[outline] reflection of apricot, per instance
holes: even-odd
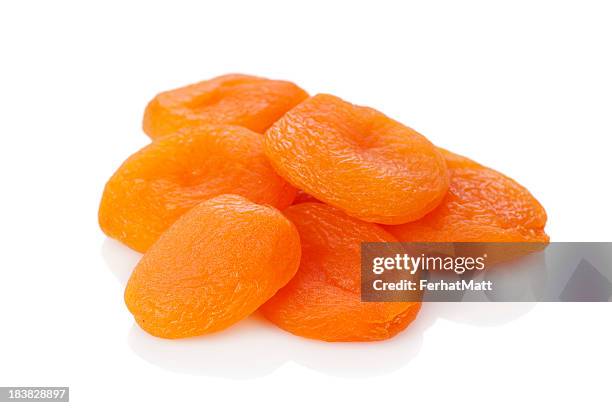
[[[415,131],[387,117],[374,109],[353,105],[333,96],[321,94],[308,99],[288,112],[265,133],[265,152],[278,173],[294,185],[322,201],[334,206],[359,219],[387,224],[398,224],[418,219],[436,207],[443,197],[448,187],[448,178],[445,161],[436,148],[424,137]]]
[[[360,292],[361,288],[360,243],[365,242],[381,242],[396,241],[393,237],[378,226],[349,217],[342,212],[323,203],[304,203],[287,208],[284,213],[297,227],[302,245],[302,260],[298,271],[294,278],[262,307],[264,316],[283,329],[300,336],[329,341],[370,341],[390,338],[405,328],[416,316],[420,307],[419,302],[361,302]]]
[[[152,335],[167,338],[182,338],[214,332],[225,328],[249,315],[291,279],[299,266],[300,252],[299,236],[293,224],[274,208],[255,204],[237,195],[222,195],[201,203],[185,214],[168,229],[143,257],[131,276],[125,292],[126,304],[140,326]]]
[[[105,188],[99,211],[99,222],[104,232],[109,236],[119,240],[136,250],[143,252],[181,215],[200,202],[220,194],[230,193],[242,195],[255,202],[283,208],[292,203],[296,190],[275,173],[263,153],[261,135],[238,126],[219,126],[195,127],[155,141],[127,159],[110,179]]]
[[[238,74],[229,74],[158,94],[148,105],[145,111],[143,122],[143,129],[152,139],[170,134],[182,128],[207,124],[228,124],[244,126],[256,132],[262,133],[286,112],[308,96],[304,91],[291,82],[274,80]]]
[[[467,158],[439,149],[444,153],[451,176],[449,192],[437,208],[419,220],[405,224],[385,227],[401,241],[408,242],[548,242],[548,237],[544,231],[547,217],[545,211],[538,201],[521,185],[500,173],[485,167]]]

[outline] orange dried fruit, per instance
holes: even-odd
[[[261,134],[287,111],[309,96],[306,92],[294,84],[290,82],[237,74],[228,74],[158,94],[146,107],[143,120],[143,130],[153,139],[173,133],[182,128],[210,124],[224,124],[239,125]]]
[[[274,296],[261,307],[264,316],[281,328],[299,336],[328,341],[370,341],[387,339],[397,334],[414,320],[420,308],[420,302],[361,302],[361,286],[360,251],[362,242],[386,242],[397,241],[380,226],[350,217],[339,210],[322,203],[302,203],[288,208],[283,213],[297,226],[302,246],[302,256],[300,265],[295,277]]]
[[[403,242],[548,242],[549,238],[544,230],[547,218],[544,208],[525,188],[512,179],[496,171],[481,165],[465,157],[440,149],[446,159],[450,174],[450,186],[449,191],[442,202],[436,209],[417,221],[401,225],[387,226],[387,230]]]
[[[222,195],[198,204],[176,221],[159,239],[142,258],[130,278],[125,293],[125,302],[136,321],[144,330],[155,336],[166,338],[179,338],[196,336],[222,330],[251,314],[294,276],[299,264],[300,256],[299,234],[293,224],[277,210],[271,207],[258,205],[236,195]]]
[[[439,204],[448,188],[448,176],[445,161],[441,154],[424,136],[371,108],[353,105],[331,95],[320,94],[306,100],[288,112],[265,133],[265,152],[277,172],[292,184],[324,202],[341,209],[351,216],[367,221],[388,224],[399,224],[419,219]]]
[[[281,209],[289,205],[294,199],[295,189],[276,174],[263,153],[262,136],[243,127],[222,125],[211,125],[186,129],[176,134],[154,141],[127,159],[106,184],[99,210],[99,222],[102,229],[107,235],[120,241],[140,252],[146,251],[169,226],[188,210],[203,200],[222,194],[229,193],[242,195],[257,203],[272,205]]]
[[[296,195],[292,204],[293,205],[294,205],[306,202],[319,202],[321,201],[317,199],[311,195],[301,190],[297,190]]]

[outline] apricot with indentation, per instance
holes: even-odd
[[[99,223],[106,234],[141,252],[146,251],[169,226],[188,210],[200,202],[218,195],[229,193],[242,195],[257,203],[271,205],[282,209],[292,203],[296,190],[276,174],[263,153],[261,135],[239,126],[211,125],[181,130],[178,134],[156,140],[127,159],[106,184],[99,210]]]
[[[362,242],[396,242],[395,238],[378,225],[355,219],[332,207],[322,203],[302,203],[288,208],[283,212],[295,225],[299,233],[302,247],[302,257],[298,271],[293,279],[260,308],[265,317],[281,328],[298,336],[328,341],[371,341],[388,339],[406,328],[415,318],[420,308],[420,302],[361,302],[361,277],[360,250]]]
[[[544,230],[547,218],[545,210],[527,189],[512,179],[496,171],[481,165],[465,157],[440,149],[444,154],[450,173],[450,188],[442,203],[434,210],[419,220],[407,224],[390,226],[385,228],[401,241],[408,242],[548,242],[549,238]]]
[[[224,124],[239,125],[261,134],[287,111],[309,96],[306,92],[294,84],[290,82],[237,74],[228,74],[158,94],[148,105],[145,111],[143,121],[143,130],[153,139],[173,133],[181,128],[197,126],[204,124]]]
[[[301,253],[298,232],[290,221],[274,208],[255,204],[242,197],[234,195],[222,195],[198,204],[176,221],[145,254],[130,277],[125,293],[125,302],[136,321],[144,330],[155,336],[166,338],[179,338],[195,336],[219,331],[248,316],[273,295],[293,277],[298,267]]]
[[[354,105],[330,95],[320,94],[306,100],[288,112],[265,133],[265,152],[277,172],[295,186],[325,203],[341,209],[348,214],[362,220],[386,224],[399,224],[418,219],[434,209],[441,201],[448,188],[448,175],[444,159],[438,150],[422,135],[373,109]]]

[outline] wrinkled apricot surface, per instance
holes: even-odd
[[[434,210],[419,220],[401,225],[389,226],[385,228],[403,242],[548,242],[548,237],[544,231],[547,218],[545,210],[529,191],[512,179],[496,171],[481,165],[465,157],[440,149],[444,154],[450,173],[450,188],[442,203]]]
[[[262,133],[287,111],[309,96],[306,92],[294,84],[290,82],[237,74],[229,74],[158,94],[148,105],[145,111],[143,121],[143,130],[153,139],[173,133],[182,128],[210,124],[227,124],[243,126],[253,131]]]
[[[288,208],[283,213],[297,226],[302,246],[302,258],[299,269],[294,278],[261,308],[265,317],[283,329],[299,336],[328,341],[370,341],[390,338],[405,328],[416,316],[420,307],[419,302],[406,302],[362,303],[360,295],[361,272],[360,267],[360,243],[365,242],[388,242],[397,240],[379,226],[352,218],[341,211],[321,203],[302,203]]]
[[[300,245],[298,232],[290,221],[274,208],[255,204],[242,197],[234,195],[222,195],[200,203],[185,214],[168,229],[143,257],[130,277],[125,293],[125,302],[136,321],[144,330],[155,336],[167,338],[180,338],[200,335],[221,330],[248,316],[294,276],[300,261]]]
[[[265,133],[265,152],[278,173],[294,185],[322,201],[343,210],[348,214],[363,220],[387,224],[399,224],[418,219],[434,208],[442,199],[448,187],[448,176],[445,161],[436,148],[424,137],[415,131],[370,108],[353,105],[331,95],[320,94],[308,99],[288,112]]]
[[[156,140],[127,159],[106,184],[99,210],[99,223],[106,234],[141,252],[146,251],[171,224],[188,210],[203,200],[225,193],[239,194],[257,203],[283,208],[289,205],[294,199],[295,189],[276,174],[263,153],[261,135],[238,126],[211,125],[187,129],[168,137]]]

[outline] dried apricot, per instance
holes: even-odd
[[[549,238],[544,231],[547,218],[545,210],[529,191],[512,179],[496,171],[481,165],[465,157],[440,149],[444,155],[450,172],[450,186],[449,191],[442,202],[436,209],[417,221],[401,225],[389,226],[385,228],[403,242],[548,242]]]
[[[448,188],[448,176],[445,162],[442,156],[426,138],[415,131],[370,108],[353,105],[331,95],[320,94],[306,100],[288,112],[265,133],[265,152],[277,172],[291,183],[320,200],[362,220],[387,224],[400,224],[420,218],[439,204]]]
[[[361,287],[360,251],[362,242],[388,242],[397,240],[380,226],[355,219],[332,207],[321,203],[304,203],[288,207],[283,213],[297,226],[302,246],[302,259],[296,276],[261,308],[265,317],[281,328],[299,336],[328,341],[370,341],[390,338],[405,328],[416,316],[420,308],[420,302],[361,302]]]
[[[293,277],[298,267],[300,258],[300,245],[298,232],[290,221],[274,208],[255,204],[242,197],[234,195],[222,195],[198,204],[176,221],[159,239],[142,258],[130,278],[125,293],[125,302],[136,321],[144,330],[155,336],[167,338],[180,338],[200,335],[221,330],[248,316],[273,295]]]
[[[145,252],[169,226],[185,212],[203,200],[222,194],[229,193],[242,195],[257,203],[272,205],[281,209],[289,205],[294,199],[295,189],[276,174],[263,153],[262,136],[243,127],[222,125],[212,125],[185,129],[176,134],[154,141],[127,159],[106,184],[99,210],[99,223],[107,235],[121,241],[137,251]]]
[[[297,190],[296,195],[292,204],[293,205],[294,205],[306,202],[320,202],[320,200],[319,200],[307,193],[301,190]]]
[[[229,124],[243,126],[253,131],[262,133],[287,111],[309,96],[306,92],[291,82],[268,79],[245,75],[232,74],[222,76],[158,94],[148,105],[145,111],[143,121],[143,130],[153,139],[173,133],[178,129],[205,124]]]

